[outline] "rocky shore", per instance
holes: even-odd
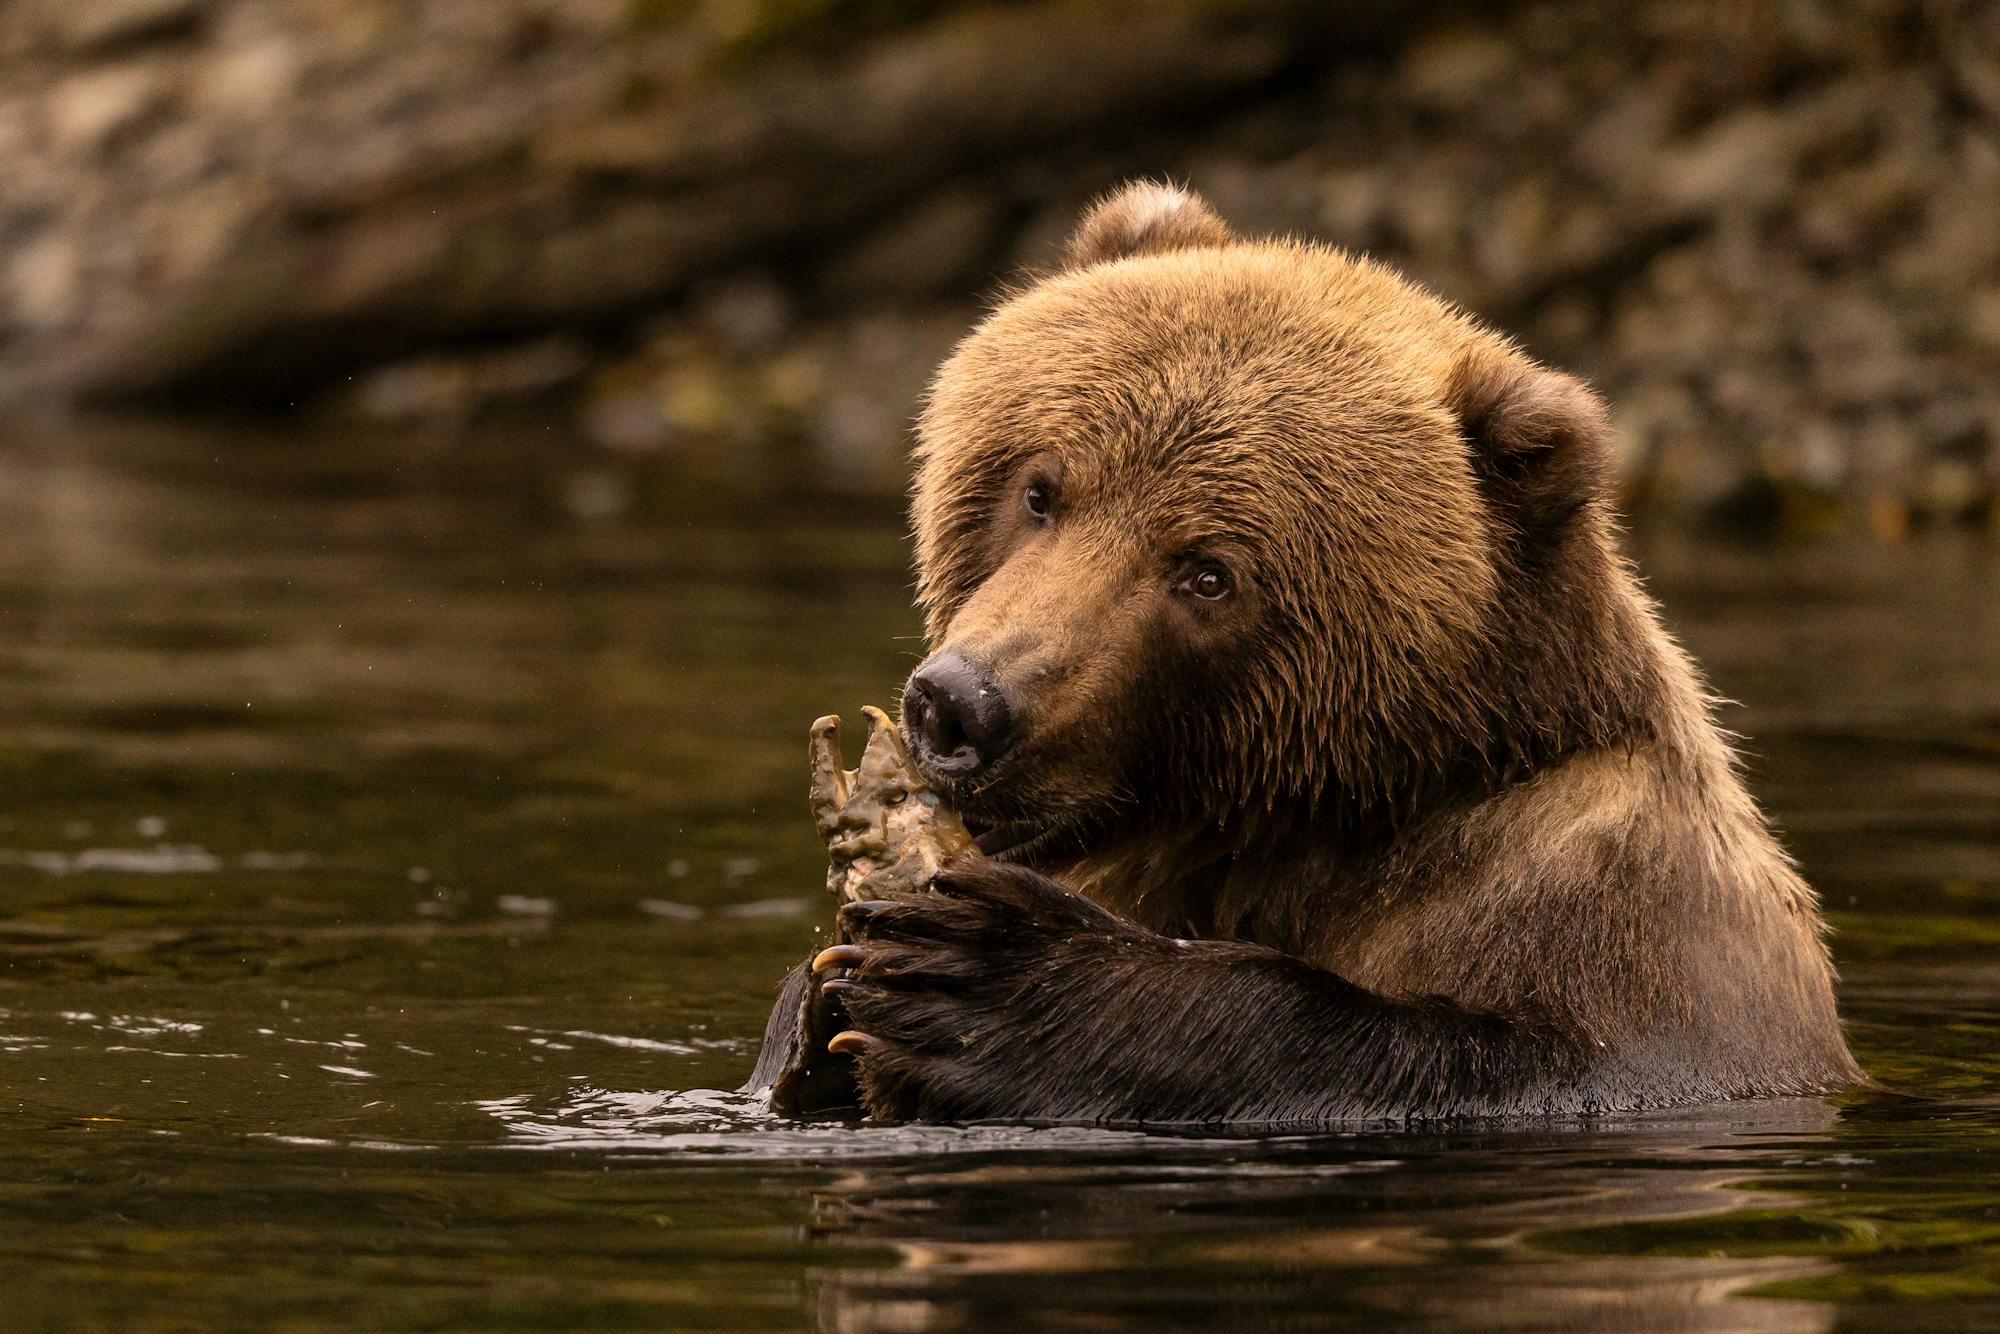
[[[2000,467],[2000,4],[1750,0],[1735,6],[1522,4],[1413,11],[1386,4],[677,0],[14,0],[0,29],[0,397],[18,404],[289,408],[450,425],[535,406],[610,455],[769,453],[861,490],[897,485],[904,429],[926,374],[999,282],[1052,258],[1068,221],[1092,194],[1133,173],[1187,179],[1244,231],[1304,233],[1378,255],[1593,379],[1615,403],[1627,500],[1638,512],[1759,518],[1793,530],[1862,528],[1892,539],[1917,523],[1995,522]]]

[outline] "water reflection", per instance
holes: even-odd
[[[1783,1207],[1785,1197],[1748,1193],[1780,1144],[1827,1131],[1834,1115],[1819,1103],[1796,1103],[1695,1120],[1568,1132],[1259,1141],[1226,1152],[1146,1144],[1144,1152],[1111,1162],[978,1159],[851,1169],[815,1196],[814,1232],[840,1246],[891,1251],[890,1267],[819,1267],[812,1276],[817,1328],[844,1332],[1068,1325],[1151,1329],[1328,1328],[1390,1320],[1483,1329],[1805,1330],[1831,1327],[1824,1309],[1748,1296],[1756,1285],[1826,1272],[1825,1261],[1778,1256],[1687,1256],[1648,1265],[1642,1273],[1620,1258],[1565,1254],[1549,1233],[1691,1215],[1718,1223],[1739,1209]]]

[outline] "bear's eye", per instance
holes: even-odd
[[[1047,519],[1052,512],[1052,497],[1048,487],[1041,483],[1031,483],[1023,490],[1023,503],[1028,512],[1037,519]]]
[[[1194,596],[1207,600],[1218,600],[1227,596],[1232,591],[1233,581],[1229,571],[1222,566],[1211,564],[1200,567],[1191,574],[1186,586]]]

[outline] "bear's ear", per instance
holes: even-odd
[[[1194,247],[1226,245],[1232,238],[1227,227],[1206,202],[1193,192],[1168,184],[1136,180],[1103,197],[1088,210],[1066,246],[1062,268],[1071,270],[1125,257]]]
[[[1466,354],[1453,369],[1446,387],[1446,405],[1456,414],[1471,451],[1474,473],[1496,512],[1521,533],[1545,533],[1558,528],[1604,491],[1608,466],[1610,430],[1605,406],[1592,390],[1572,376],[1537,365],[1518,353],[1478,348]]]

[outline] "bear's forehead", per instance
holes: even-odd
[[[1147,476],[1147,490],[1219,488],[1235,492],[1251,459],[1262,482],[1354,486],[1358,474],[1408,486],[1459,448],[1457,433],[1437,404],[1446,365],[1462,344],[1463,322],[1428,296],[1366,262],[1315,248],[1240,246],[1221,251],[1144,257],[1052,279],[1007,303],[984,322],[940,372],[922,425],[926,440],[1002,467],[1047,453],[1081,486],[1121,487],[1136,473]]]
[[[1472,326],[1439,302],[1372,263],[1313,246],[1270,245],[1141,257],[1049,279],[994,310],[942,368],[932,390],[928,421],[948,428],[985,422],[1003,429],[1165,440],[1215,437],[1260,430],[1317,435],[1436,407],[1451,363],[1464,347]]]
[[[1144,382],[1175,374],[1206,380],[1231,376],[1251,381],[1292,375],[1329,388],[1367,376],[1378,394],[1430,391],[1475,329],[1464,317],[1385,268],[1341,252],[1305,245],[1269,244],[1139,257],[1055,277],[1024,292],[995,310],[966,343],[967,360],[1002,359],[1022,382],[1070,377],[1079,372]]]

